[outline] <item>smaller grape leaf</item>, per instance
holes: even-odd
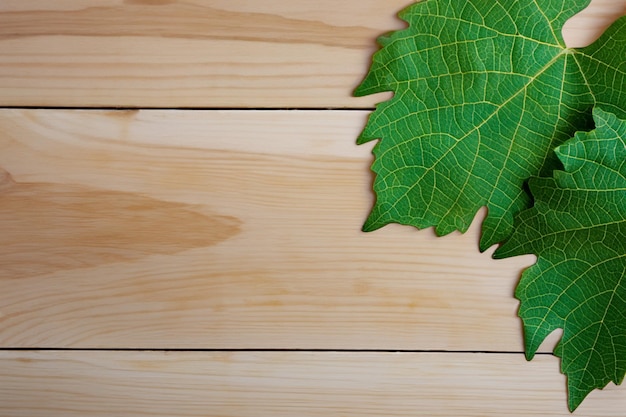
[[[553,178],[534,178],[528,183],[535,200],[534,206],[517,216],[513,234],[495,253],[496,259],[523,254],[534,254],[538,256],[536,264],[524,271],[515,295],[521,301],[519,314],[523,321],[527,359],[531,360],[545,337],[558,328],[563,328],[563,335],[554,353],[562,359],[561,368],[568,381],[569,407],[572,412],[594,388],[604,388],[610,381],[620,384],[626,372],[626,121],[596,107],[593,112],[596,129],[590,132],[580,132],[572,139],[555,150],[566,171],[555,171]]]

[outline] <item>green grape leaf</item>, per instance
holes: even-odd
[[[537,254],[537,263],[525,271],[516,292],[516,297],[521,301],[519,315],[523,320],[527,358],[531,359],[547,335],[559,328],[563,328],[563,335],[554,352],[562,359],[562,372],[568,376],[569,410],[574,410],[592,389],[602,388],[611,381],[620,384],[626,372],[626,122],[596,107],[594,114],[596,129],[588,133],[577,133],[574,138],[557,148],[556,153],[565,167],[565,171],[554,171],[554,178],[533,178],[528,185],[535,199],[534,207],[523,212],[517,217],[514,234],[494,253],[497,258],[527,254]]]
[[[561,166],[552,150],[579,131],[592,129],[592,107],[599,105],[621,115],[626,107],[626,18],[619,19],[591,46],[579,49],[566,48],[560,33],[565,22],[588,5],[589,0],[425,0],[410,6],[399,14],[409,27],[378,39],[382,48],[375,54],[369,72],[354,94],[359,96],[388,91],[394,92],[393,98],[378,105],[359,138],[358,143],[379,139],[373,150],[376,202],[362,229],[369,232],[390,223],[413,225],[419,229],[433,226],[440,236],[456,230],[466,231],[479,208],[487,206],[488,214],[482,225],[480,249],[484,250],[508,237],[512,231],[514,214],[529,207],[530,199],[524,188],[525,181],[532,176],[546,176]]]

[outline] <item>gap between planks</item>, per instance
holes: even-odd
[[[204,352],[208,353],[217,352],[230,352],[234,353],[239,352],[292,353],[397,353],[430,354],[484,354],[507,355],[524,355],[524,352],[518,351],[502,351],[448,350],[414,350],[392,349],[325,349],[321,348],[311,349],[304,348],[296,349],[260,348],[221,348],[217,349],[195,348],[60,348],[38,347],[0,347],[0,351],[21,351],[26,352],[30,351],[43,352]],[[552,352],[537,352],[536,355],[543,355],[554,356]]]

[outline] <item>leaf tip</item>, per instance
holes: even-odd
[[[580,406],[583,401],[591,391],[581,392],[577,390],[573,387],[568,385],[568,409],[571,414]]]
[[[492,259],[498,260],[506,258],[506,252],[503,248],[503,243],[496,248],[496,249],[492,255]],[[484,250],[481,245],[479,249],[481,253],[485,251]]]
[[[361,83],[353,90],[352,95],[355,97],[363,97],[368,95],[369,94],[366,90],[368,89],[363,85],[365,84],[365,80]]]
[[[379,229],[384,226],[383,224],[379,224],[378,222],[371,221],[369,217],[363,225],[361,230],[364,232],[372,232]]]

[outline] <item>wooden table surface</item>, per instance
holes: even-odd
[[[565,379],[551,350],[559,335],[554,334],[535,360],[526,363],[513,291],[522,269],[534,262],[532,256],[496,261],[476,249],[480,215],[469,232],[436,239],[432,231],[390,226],[369,235],[359,231],[372,203],[371,146],[355,146],[355,140],[374,104],[388,96],[353,98],[351,92],[365,74],[378,35],[404,25],[394,16],[409,0],[52,0],[1,0],[0,15],[0,416],[213,416],[218,417],[347,416],[566,416]],[[569,22],[563,32],[570,46],[586,45],[626,9],[626,0],[594,0],[591,7]],[[579,416],[624,416],[626,389],[611,386],[592,393],[575,414]]]

